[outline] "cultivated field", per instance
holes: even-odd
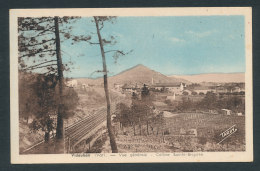
[[[187,130],[192,129],[197,129],[197,137],[193,137],[185,138],[183,139],[195,139],[194,142],[190,142],[190,144],[185,147],[189,147],[188,150],[197,151],[241,151],[245,150],[245,116],[228,116],[219,114],[217,115],[212,114],[190,113],[182,113],[166,119],[166,127],[169,131],[169,135],[176,135],[180,134],[181,129]],[[221,143],[217,144],[223,139],[220,134],[229,128],[234,125],[236,125],[237,132],[236,132]],[[172,138],[172,143],[179,138]],[[180,145],[181,148],[184,145]]]
[[[124,135],[119,131],[117,135],[117,141],[119,152],[125,153],[128,152],[192,152],[213,151],[211,152],[220,151],[245,151],[245,116],[229,116],[208,114],[196,113],[182,113],[180,114],[173,114],[173,116],[165,118],[165,123],[162,129],[164,130],[164,136],[161,131],[158,135],[154,134],[146,135],[138,135],[134,136],[132,133],[132,127],[127,128],[128,135]],[[238,130],[229,137],[220,143],[219,143],[223,138],[219,135],[233,125],[237,125],[234,127]],[[191,129],[197,129],[197,135],[192,135],[182,133]],[[109,142],[107,141],[106,145],[108,148],[104,148],[102,152],[109,152]],[[139,132],[138,127],[136,132]]]

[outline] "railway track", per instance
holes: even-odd
[[[65,128],[65,137],[66,143],[65,141],[66,146],[73,147],[83,140],[88,138],[92,135],[96,133],[93,131],[106,121],[106,117],[107,111],[106,107],[103,107],[103,108],[81,120]],[[112,104],[111,107],[111,114],[115,111],[116,105],[117,104]]]

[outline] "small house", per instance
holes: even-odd
[[[186,130],[182,128],[180,130],[180,135],[193,136],[197,137],[197,129],[190,129]]]
[[[189,129],[187,132],[188,135],[196,136],[197,138],[197,129]]]
[[[181,128],[180,131],[180,135],[185,135],[186,133],[185,129]]]
[[[170,102],[175,101],[176,98],[175,93],[171,96],[167,96],[166,99],[167,100],[172,101]]]
[[[231,115],[231,110],[227,109],[221,109],[221,111],[222,111],[224,115]]]
[[[236,114],[238,115],[236,116],[242,116],[244,115],[240,112]]]

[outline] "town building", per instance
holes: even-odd
[[[209,92],[215,92],[215,90],[213,89],[208,88],[210,87],[204,86],[200,86],[198,87],[194,87],[193,91],[197,93],[197,94],[204,93],[202,94],[207,94]]]
[[[65,83],[67,87],[69,87],[73,88],[77,87],[78,83],[77,80],[70,80]]]
[[[215,89],[216,93],[228,93],[229,92],[228,89],[223,86],[217,86]]]
[[[122,91],[122,89],[123,85],[121,84],[115,83],[114,85],[114,89],[117,91]]]
[[[157,90],[161,91],[165,90],[171,93],[179,94],[183,94],[182,93],[184,90],[186,86],[186,84],[182,83],[155,83],[153,86],[154,89]]]
[[[240,92],[241,92],[241,88],[239,87],[235,87],[231,89],[231,93]]]
[[[82,89],[85,90],[90,86],[87,84],[82,84]]]
[[[175,101],[176,99],[175,92],[172,96],[168,96],[167,95],[166,100]]]
[[[122,92],[127,93],[132,93],[130,94],[134,93],[137,93],[139,91],[140,93],[140,88],[136,86],[130,85],[125,84],[124,86],[123,84],[122,88],[121,86]]]

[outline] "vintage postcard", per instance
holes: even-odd
[[[121,8],[99,9],[95,8],[75,9],[10,9],[10,27],[11,133],[11,163],[101,163],[166,162],[253,162],[253,123],[252,60],[252,9],[248,7],[218,7],[210,8]]]

